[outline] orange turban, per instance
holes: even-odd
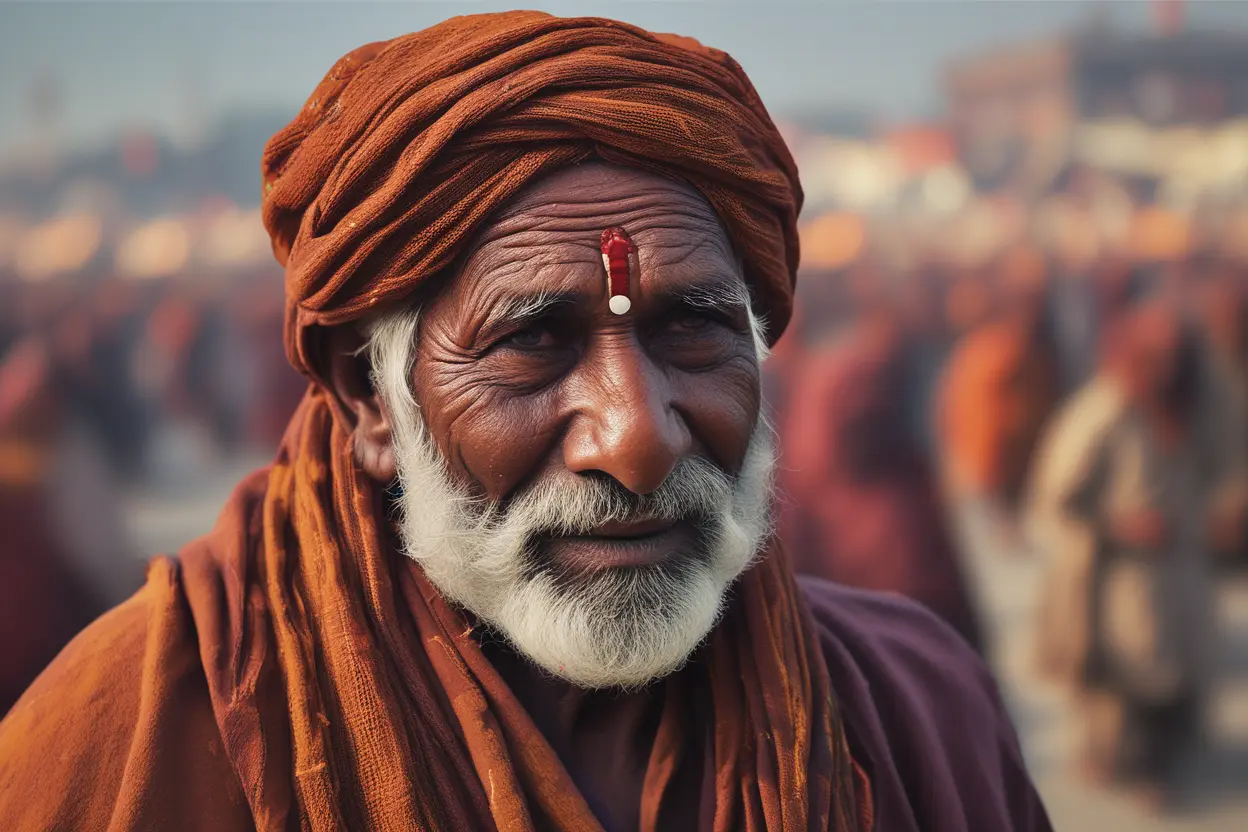
[[[297,117],[268,143],[264,156],[263,218],[278,259],[287,269],[286,345],[293,364],[306,372],[313,369],[315,352],[308,334],[315,328],[344,324],[413,296],[425,281],[450,265],[493,213],[524,186],[552,170],[592,158],[643,168],[693,185],[712,203],[746,264],[753,293],[774,343],[789,319],[798,252],[796,219],[803,198],[794,161],[748,78],[732,57],[685,37],[652,34],[624,23],[594,18],[557,18],[535,11],[453,18],[430,29],[355,49],[333,66]]]

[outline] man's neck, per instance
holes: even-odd
[[[521,656],[495,636],[483,640],[483,650],[563,764],[605,829],[638,829],[642,787],[663,708],[663,681],[636,692],[615,690],[587,691],[554,677]]]

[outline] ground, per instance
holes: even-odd
[[[977,527],[971,511],[964,509],[961,514],[967,560],[980,603],[994,638],[992,660],[1022,738],[1031,771],[1043,795],[1055,828],[1061,832],[1241,832],[1248,829],[1248,578],[1225,578],[1221,583],[1217,600],[1221,627],[1222,675],[1212,708],[1212,748],[1191,764],[1185,780],[1186,805],[1165,818],[1147,813],[1132,795],[1101,789],[1081,781],[1070,765],[1079,735],[1063,692],[1035,679],[1031,672],[1034,608],[1043,578],[1042,563],[998,543],[983,526]]]
[[[1035,681],[1029,671],[1032,610],[1042,576],[1039,563],[992,543],[989,535],[971,529],[968,563],[994,638],[993,662],[1020,730],[1031,769],[1059,832],[1238,832],[1248,829],[1248,579],[1228,580],[1220,590],[1219,605],[1224,635],[1225,675],[1213,708],[1215,748],[1192,768],[1193,806],[1171,817],[1155,818],[1143,812],[1129,795],[1109,792],[1082,783],[1070,773],[1069,765],[1076,729],[1060,693]],[[175,473],[127,498],[127,517],[139,547],[147,554],[175,550],[183,542],[209,530],[232,488],[243,475],[264,462],[263,456],[253,455],[214,461],[204,458],[194,464],[194,477]]]

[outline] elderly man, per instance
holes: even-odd
[[[464,18],[348,54],[266,152],[265,220],[288,276],[287,344],[293,362],[314,380],[272,466],[243,482],[211,535],[151,567],[146,588],[84,632],[38,680],[0,729],[0,814],[12,829],[392,829],[1035,830],[1049,827],[988,674],[953,632],[911,603],[795,579],[782,554],[768,546],[772,441],[760,413],[759,362],[790,316],[800,192],[792,160],[747,78],[726,54],[605,20],[518,13]]]

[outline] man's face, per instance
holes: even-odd
[[[393,418],[393,445],[403,487],[404,543],[440,590],[500,630],[517,648],[548,670],[585,686],[640,684],[677,667],[714,625],[726,588],[748,564],[765,536],[772,460],[770,437],[760,422],[760,344],[739,263],[713,210],[697,192],[665,179],[611,166],[587,165],[554,175],[523,195],[487,229],[455,278],[421,311],[415,361],[407,381],[419,407],[418,417],[380,371],[378,383]],[[631,310],[620,316],[608,309],[608,286],[599,242],[604,228],[623,227],[636,245]]]

